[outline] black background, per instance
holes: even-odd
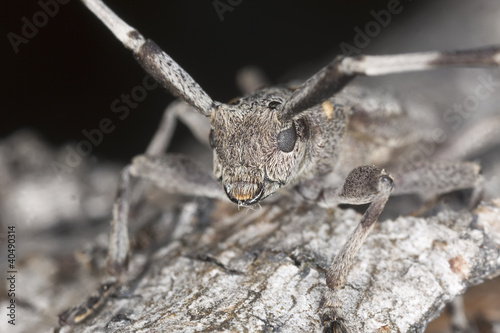
[[[68,4],[60,5],[59,12],[49,20],[27,44],[21,44],[16,55],[7,37],[9,31],[21,35],[23,16],[32,22],[34,14],[42,10],[37,1],[3,0],[0,14],[2,27],[1,57],[2,75],[1,86],[2,108],[0,126],[0,138],[27,127],[36,129],[45,139],[55,145],[83,140],[82,130],[96,128],[102,118],[110,118],[117,127],[113,132],[104,136],[103,143],[93,148],[93,155],[102,158],[125,161],[144,151],[165,107],[173,98],[162,87],[149,92],[147,98],[122,121],[111,110],[111,102],[141,83],[145,74],[131,55],[79,0],[70,0]],[[294,71],[305,67],[309,75],[324,65],[336,54],[341,53],[339,45],[342,41],[353,43],[355,25],[361,27],[372,19],[369,11],[386,9],[388,1],[264,1],[244,0],[231,11],[226,11],[222,22],[211,1],[105,1],[109,6],[128,23],[136,28],[146,37],[152,39],[192,75],[210,96],[216,100],[227,101],[239,94],[235,81],[236,72],[244,66],[255,65],[264,70],[272,82],[279,83],[294,77]],[[408,19],[426,5],[425,1],[404,1],[405,11],[394,17],[390,28],[396,28],[399,21]],[[177,135],[174,143],[182,141],[182,136]]]

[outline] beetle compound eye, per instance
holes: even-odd
[[[276,109],[280,104],[281,106],[281,102],[277,101],[271,101],[270,103],[269,101],[268,107],[273,110]]]
[[[209,135],[209,144],[212,149],[216,148],[215,147],[215,138],[213,129],[211,129]]]
[[[294,122],[291,127],[280,132],[277,137],[277,144],[279,149],[283,152],[291,152],[294,148],[297,136],[296,133],[296,128]]]

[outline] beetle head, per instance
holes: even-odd
[[[273,193],[282,186],[292,183],[301,166],[306,151],[305,144],[308,135],[306,121],[300,117],[289,120],[282,120],[280,115],[281,107],[292,92],[286,88],[271,88],[258,91],[249,96],[234,100],[232,103],[219,105],[212,113],[210,117],[211,127],[209,141],[214,153],[214,174],[221,182],[225,192],[230,200],[240,205],[250,205],[258,202]]]

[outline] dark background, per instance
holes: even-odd
[[[0,11],[2,34],[0,55],[2,71],[1,89],[2,107],[0,122],[0,139],[25,127],[35,128],[46,140],[55,145],[83,140],[82,130],[96,128],[102,118],[110,118],[117,127],[113,132],[105,135],[102,143],[93,149],[93,156],[124,162],[143,151],[155,130],[164,108],[173,98],[162,87],[149,92],[147,98],[122,121],[111,110],[111,102],[141,83],[145,74],[132,56],[80,1],[74,0],[59,6],[59,12],[49,20],[27,44],[21,44],[16,55],[6,36],[10,32],[20,35],[24,16],[31,22],[33,15],[42,9],[37,1],[4,0]],[[239,94],[235,81],[236,72],[244,66],[255,65],[264,70],[272,82],[279,83],[295,77],[296,70],[306,69],[306,73],[311,74],[340,52],[339,44],[343,41],[353,44],[355,26],[362,26],[372,19],[369,11],[386,9],[388,1],[264,1],[244,0],[231,11],[225,12],[222,22],[211,1],[150,1],[105,1],[117,14],[147,37],[152,39],[192,75],[199,84],[216,100],[227,101]],[[400,1],[405,9],[400,15],[393,16],[390,28],[397,29],[399,22],[409,19],[429,2],[421,1]],[[174,147],[183,141],[183,137],[177,135]]]

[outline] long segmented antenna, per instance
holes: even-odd
[[[427,52],[396,55],[337,57],[328,65],[315,74],[299,87],[285,103],[280,114],[281,121],[286,121],[311,107],[321,103],[334,94],[338,92],[357,75],[374,76],[413,71],[420,71],[452,66],[473,67],[500,66],[500,45],[490,47],[448,52]],[[164,52],[151,40],[147,40],[136,30],[123,21],[100,0],[81,0],[113,33],[125,46],[133,51],[138,61],[149,74],[175,95],[181,98],[205,116],[210,116],[213,109],[221,103],[212,100],[185,70],[180,67],[169,55]]]
[[[334,94],[338,92],[357,75],[374,76],[415,71],[420,71],[446,67],[477,67],[500,66],[500,45],[482,48],[447,52],[432,52],[412,53],[397,55],[363,56],[349,57],[337,57],[328,65],[320,70],[299,87],[285,103],[281,113],[281,120],[289,120],[296,115],[313,106],[321,103]]]
[[[119,17],[100,0],[81,0],[111,31],[124,45],[128,49],[132,50],[137,60],[145,70],[174,95],[181,98],[196,109],[202,114],[208,117],[212,111],[219,103],[211,99],[208,95],[183,68],[179,65],[167,54],[158,47],[157,44],[150,40],[146,40],[137,30],[126,23]]]

